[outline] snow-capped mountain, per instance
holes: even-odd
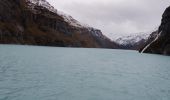
[[[151,32],[146,33],[140,32],[142,33],[137,33],[129,34],[117,37],[114,41],[120,45],[121,45],[122,48],[127,49],[138,49],[145,44],[147,40],[151,33]]]
[[[69,24],[75,27],[81,28],[85,28],[89,30],[88,31],[92,33],[94,36],[106,39],[107,37],[103,35],[100,31],[100,30],[94,28],[89,26],[89,25],[81,23],[75,19],[71,16],[67,14],[66,14],[63,12],[56,9],[52,6],[51,6],[49,2],[45,0],[27,0],[27,2],[30,8],[33,9],[34,9],[34,7],[38,5],[39,6],[43,7],[54,13],[58,14],[58,15],[63,17],[65,19],[63,20],[69,23]]]
[[[121,37],[118,37],[115,41],[121,45],[126,45],[130,44],[133,45],[141,41],[142,40],[147,40],[150,34],[151,33],[138,33],[134,34],[128,34]]]
[[[69,23],[71,25],[77,27],[90,27],[88,25],[80,23],[80,22],[75,19],[71,16],[67,14],[66,14],[63,12],[59,11],[52,6],[51,7],[50,3],[45,0],[27,0],[27,2],[30,8],[34,9],[35,5],[36,7],[37,5],[45,8],[52,12],[57,14],[63,17],[65,21]]]

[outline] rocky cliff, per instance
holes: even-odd
[[[153,32],[150,36],[146,44],[143,48],[141,48],[140,52],[145,53],[152,53],[157,54],[170,55],[170,7],[168,7],[163,14],[162,19],[161,25],[160,26],[158,30],[158,31]]]
[[[70,16],[67,16],[60,13],[55,9],[45,0],[0,0],[0,43],[3,44],[18,44],[37,45],[52,46],[73,47],[78,47],[109,48],[118,48],[119,46],[103,35],[101,31],[97,29],[90,27],[81,25],[81,24]]]

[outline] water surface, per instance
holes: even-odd
[[[0,45],[0,100],[170,100],[170,57],[166,56],[145,54],[141,54],[135,51],[114,50],[102,49],[59,48],[55,47],[48,47],[28,46],[6,45]]]

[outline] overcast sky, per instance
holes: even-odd
[[[70,15],[82,23],[84,23],[96,28],[100,29],[103,33],[111,38],[117,35],[134,33],[143,32],[148,32],[153,30],[160,25],[162,13],[164,12],[165,8],[169,6],[169,0],[46,0],[57,9]]]

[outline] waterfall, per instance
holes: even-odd
[[[0,40],[2,40],[2,31],[0,29]]]
[[[160,36],[162,32],[162,30],[158,35],[157,33],[157,37],[150,43],[140,52],[143,53],[144,53],[144,52],[150,45],[156,41],[157,41]]]

